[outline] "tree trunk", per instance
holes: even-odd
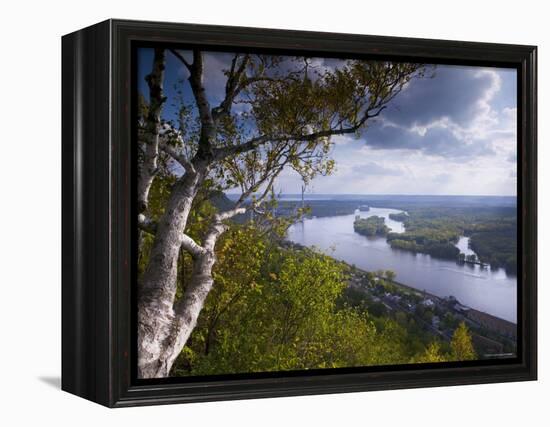
[[[176,303],[174,312],[175,316],[170,332],[163,344],[163,351],[159,358],[156,372],[154,372],[152,377],[167,377],[174,362],[188,340],[197,323],[198,317],[203,307],[207,297],[213,285],[212,269],[215,262],[215,256],[213,251],[208,251],[195,259],[193,263],[193,272],[190,280],[181,299]]]
[[[139,283],[138,306],[138,374],[140,378],[153,378],[167,375],[165,363],[165,352],[172,333],[175,318],[174,305],[177,282],[177,260],[192,203],[207,170],[207,164],[196,167],[196,172],[186,174],[183,179],[177,182],[172,192],[165,212],[158,224],[154,242],[151,251],[148,264]]]
[[[162,107],[166,99],[163,94],[163,86],[165,63],[165,49],[157,48],[154,52],[154,58],[152,71],[146,78],[149,88],[149,103],[147,116],[145,121],[144,140],[142,143],[143,153],[137,186],[138,196],[137,194],[139,214],[147,211],[149,191],[158,168],[159,140]]]
[[[222,221],[244,212],[245,208],[238,208],[216,215],[205,237],[202,248],[198,244],[193,252],[193,268],[190,281],[185,288],[184,293],[180,300],[175,304],[178,253],[183,241],[186,222],[192,202],[206,169],[199,169],[198,176],[191,175],[188,183],[182,186],[188,193],[178,188],[174,189],[166,212],[157,232],[148,267],[144,274],[141,285],[138,312],[138,374],[140,378],[156,378],[167,377],[175,360],[188,340],[197,323],[198,318],[213,284],[212,270],[216,260],[215,249],[218,238],[227,230]]]

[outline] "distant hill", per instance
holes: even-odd
[[[369,202],[379,205],[383,203],[385,207],[389,204],[396,205],[412,205],[457,206],[486,206],[515,207],[518,199],[514,196],[474,196],[452,195],[379,195],[335,194],[304,194],[305,202],[318,201],[345,202],[354,202],[358,203]],[[296,202],[301,200],[301,195],[297,194],[283,194],[279,196],[279,202]],[[235,196],[231,193],[230,198]]]
[[[235,205],[235,201],[228,198],[226,194],[221,191],[212,192],[212,193],[209,199],[214,206],[220,211],[224,211],[232,209]],[[248,214],[243,214],[235,216],[231,219],[237,223],[244,223],[248,217]]]
[[[397,209],[407,211],[422,208],[446,208],[456,212],[471,213],[471,211],[503,214],[508,215],[514,215],[517,207],[517,198],[513,196],[465,196],[415,195],[349,195],[341,194],[335,195],[305,194],[305,204],[310,210],[309,216],[321,217],[353,214],[360,206],[367,205],[372,207]],[[298,208],[302,206],[301,195],[289,194],[283,194],[278,197],[278,206],[275,213],[279,216],[288,216],[294,214]],[[240,195],[220,193],[219,200],[220,205],[227,206],[237,200]],[[245,220],[241,218],[239,222]]]

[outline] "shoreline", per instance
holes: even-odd
[[[487,321],[494,321],[492,322],[502,323],[504,328],[517,328],[517,323],[512,322],[489,313],[478,310],[462,303],[452,295],[449,295],[445,297],[440,297],[427,291],[418,289],[394,280],[390,280],[386,278],[382,278],[375,276],[379,279],[382,279],[392,284],[405,289],[408,291],[429,297],[430,299],[443,302],[449,300],[449,298],[454,299],[454,302],[462,307],[462,311],[466,311],[473,312],[476,317],[486,317]],[[368,271],[355,267],[355,269],[366,275]],[[351,268],[348,263],[343,263]]]
[[[494,268],[488,264],[481,262],[476,253],[476,261],[472,262],[464,260],[462,262],[458,259],[449,259],[442,257],[438,257],[427,253],[399,248],[392,247],[389,241],[385,241],[393,251],[401,251],[413,254],[414,255],[425,255],[433,259],[437,262],[450,263],[456,264],[457,268],[468,266],[473,268],[478,264],[480,269],[489,271],[489,274],[498,274],[502,271],[506,276],[506,280],[517,280],[517,276],[513,274],[509,274],[504,267]],[[467,306],[471,310],[476,310],[487,315],[511,324],[513,325],[517,325],[517,316],[513,316],[513,312],[511,317],[513,320],[489,313],[473,307]],[[416,291],[425,292],[424,283],[416,283],[420,287],[416,287],[397,282],[397,284]],[[309,247],[297,242],[290,240],[286,236],[284,240],[290,243],[304,248]],[[344,257],[340,259],[327,254],[330,257],[349,266],[351,261],[347,261]],[[435,297],[441,299],[447,296],[454,296],[451,292],[447,295],[438,296],[434,294],[429,294]],[[369,265],[371,272],[375,272],[378,267],[371,265]],[[403,231],[394,231],[390,229],[392,233],[400,234],[406,231],[403,226]],[[345,214],[341,215],[331,215],[334,217],[343,217],[351,215],[349,214]],[[383,238],[379,236],[364,236],[368,239],[373,238]],[[306,218],[306,220],[313,220],[326,217],[314,217],[312,218]],[[462,253],[464,253],[460,247],[456,243],[454,246]],[[406,211],[394,208],[382,208],[387,209],[396,210],[402,212],[406,212]],[[392,220],[402,225],[403,221]],[[458,238],[469,238],[469,236],[463,235]],[[399,275],[399,268],[393,270]],[[432,289],[432,292],[437,292],[437,289]],[[469,301],[470,304],[475,303],[474,301]],[[446,291],[452,292],[452,288]],[[457,290],[458,294],[460,295],[461,291]],[[361,235],[363,234],[356,231],[356,233]],[[431,281],[426,283],[432,284]],[[357,209],[354,213],[357,214]]]
[[[430,321],[419,318],[416,312],[416,306],[402,303],[403,294],[389,291],[383,292],[378,291],[378,299],[391,311],[400,311],[413,316],[419,324],[434,335],[448,341],[452,340],[452,331],[440,327],[441,318],[435,313],[446,313],[463,322],[469,327],[476,347],[482,349],[483,358],[506,358],[515,353],[503,350],[511,345],[516,349],[517,343],[517,325],[512,322],[464,305],[453,296],[439,297],[424,290],[420,290],[388,278],[375,275],[376,282],[383,281],[405,291],[404,294],[412,294],[422,299],[417,305],[421,305],[426,309],[434,310]],[[363,284],[367,271],[356,267],[354,268],[343,262],[350,269],[351,275],[349,286],[362,291],[366,295],[374,296],[378,284],[370,288]]]
[[[483,311],[471,307],[462,303],[455,297],[451,295],[443,297],[438,296],[423,289],[419,289],[403,283],[375,275],[378,280],[382,279],[404,290],[429,299],[442,306],[446,307],[450,306],[457,307],[454,313],[459,313],[467,320],[480,326],[496,332],[504,337],[513,339],[517,339],[517,323],[515,323]],[[359,272],[363,277],[367,273],[375,273],[375,271],[368,271],[362,268],[351,265],[344,261],[325,255],[346,266],[352,273],[355,269],[355,277]],[[312,250],[308,247],[285,239],[283,245],[297,248],[301,250],[307,249]]]

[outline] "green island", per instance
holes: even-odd
[[[424,211],[413,210],[410,214],[405,217],[401,214],[389,214],[391,219],[403,222],[406,230],[404,233],[388,233],[387,240],[392,248],[407,250],[415,252],[424,253],[438,258],[455,260],[459,258],[460,251],[455,245],[463,231],[456,224],[453,219],[443,219],[442,217],[421,215]]]
[[[486,199],[449,200],[445,205],[441,205],[441,200],[431,201],[428,196],[420,201],[401,196],[393,199],[385,199],[383,203],[376,199],[363,198],[360,203],[373,207],[389,208],[401,210],[406,212],[388,214],[389,218],[403,223],[406,231],[402,233],[393,233],[383,228],[380,220],[358,219],[354,220],[354,229],[357,233],[368,236],[385,236],[392,248],[427,254],[437,258],[455,260],[460,263],[477,263],[482,265],[489,265],[493,268],[504,268],[507,274],[517,275],[517,214],[515,206],[502,206],[501,201],[495,201],[495,205],[491,205]],[[355,212],[359,202],[351,200],[308,200],[305,213],[307,217],[322,217],[351,214]],[[287,216],[296,211],[301,202],[295,201],[283,201],[276,208],[277,215]],[[460,236],[469,237],[469,246],[478,255],[474,258],[464,256],[456,246]]]
[[[516,275],[517,271],[517,216],[516,207],[476,203],[471,201],[449,201],[446,206],[426,199],[421,203],[397,196],[395,200],[384,200],[382,205],[378,200],[365,198],[361,202],[373,207],[382,207],[402,210],[406,212],[388,214],[389,218],[403,223],[406,231],[402,233],[392,233],[379,217],[355,218],[354,229],[357,233],[367,236],[385,236],[392,248],[427,254],[437,258],[452,260],[462,263],[477,263],[483,265],[489,265],[493,268],[504,268],[508,274]],[[322,217],[351,214],[357,209],[357,201],[312,200],[307,202],[306,217]],[[469,237],[469,246],[478,256],[465,257],[455,245],[461,236]],[[285,216],[295,212],[300,203],[285,201],[279,204],[276,210],[278,215]]]
[[[366,218],[361,218],[357,215],[354,222],[354,230],[358,233],[367,236],[386,236],[391,229],[385,224],[385,218],[377,216],[373,216]]]

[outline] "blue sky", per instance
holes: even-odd
[[[516,195],[516,138],[517,77],[514,69],[437,65],[433,77],[412,80],[377,119],[371,123],[359,138],[348,136],[335,137],[331,155],[336,161],[336,171],[332,176],[316,178],[308,188],[308,192],[320,194],[411,194]],[[164,120],[176,119],[179,101],[193,102],[187,78],[187,70],[171,54],[167,54],[167,60],[164,87],[168,98],[163,111]],[[225,78],[221,70],[227,67],[232,54],[211,52],[205,55],[205,84],[208,97],[213,104],[220,102],[225,86]],[[151,71],[152,49],[143,48],[138,51],[138,90],[147,98],[147,86],[143,77]],[[301,181],[297,175],[290,170],[283,173],[276,184],[276,190],[285,193],[300,193]],[[311,62],[320,69],[340,66],[342,61],[317,58]]]

